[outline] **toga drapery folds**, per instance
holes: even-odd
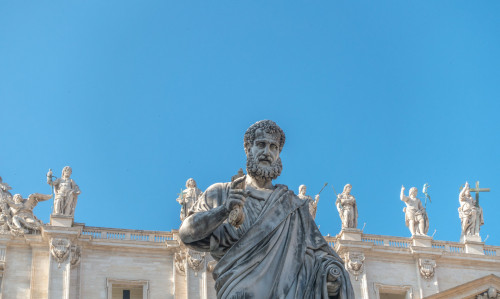
[[[199,251],[209,251],[218,262],[213,272],[218,298],[328,298],[327,285],[327,275],[329,271],[339,273],[340,289],[337,298],[354,298],[353,290],[347,273],[340,258],[330,247],[321,234],[310,214],[307,201],[302,200],[284,185],[276,185],[275,189],[268,199],[262,201],[249,195],[243,208],[245,215],[244,223],[237,229],[225,221],[207,238],[186,245]],[[207,189],[192,208],[190,214],[207,211],[223,204],[229,195],[230,183],[217,183]]]

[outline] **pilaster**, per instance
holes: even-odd
[[[73,220],[64,222],[58,222],[54,221],[54,214],[51,217],[51,223],[59,223],[59,225],[44,226],[42,230],[43,239],[49,244],[49,263],[48,267],[49,271],[48,278],[48,299],[69,299],[70,295],[72,271],[72,265],[78,265],[80,254],[80,250],[77,243],[78,236],[81,234],[82,227],[75,227],[67,226],[70,221],[72,225]]]

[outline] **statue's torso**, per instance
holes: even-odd
[[[416,211],[420,209],[420,200],[417,198],[406,197],[408,198],[406,202],[407,207],[407,211]]]
[[[57,195],[65,196],[69,192],[73,189],[72,188],[71,179],[60,179],[59,185],[57,189]]]
[[[346,195],[342,194],[340,198],[340,202],[344,209],[353,209],[355,204],[355,198],[351,195]]]

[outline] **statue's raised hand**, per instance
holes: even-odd
[[[244,219],[243,206],[248,195],[248,192],[241,187],[238,190],[238,185],[245,181],[246,175],[235,180],[231,184],[231,188],[229,192],[229,196],[225,203],[226,208],[230,211],[229,215],[228,220],[230,224],[237,228],[242,224]]]

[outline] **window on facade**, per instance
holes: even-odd
[[[149,299],[148,291],[149,289],[149,285],[148,281],[112,279],[108,278],[107,281],[107,291],[108,289],[107,299]]]
[[[380,295],[380,299],[405,299],[406,297],[406,293],[399,294],[389,293],[382,293],[381,291]]]
[[[144,299],[143,296],[143,287],[141,286],[137,286],[117,285],[113,285],[112,290],[112,299]]]

